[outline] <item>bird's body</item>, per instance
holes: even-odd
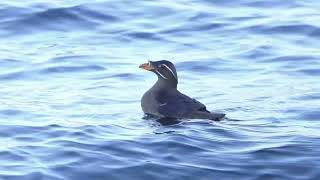
[[[226,114],[218,113],[212,113],[206,109],[206,106],[198,101],[183,94],[177,90],[177,86],[178,82],[177,75],[174,65],[170,62],[165,60],[161,60],[163,61],[151,62],[147,64],[140,65],[140,67],[147,70],[152,71],[158,75],[158,80],[143,96],[141,100],[142,111],[143,110],[145,114],[159,117],[160,118],[192,119],[207,119],[218,120],[224,117]]]

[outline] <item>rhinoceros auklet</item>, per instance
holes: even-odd
[[[181,93],[177,90],[178,78],[176,70],[174,65],[170,61],[164,60],[158,61],[149,61],[148,63],[142,64],[139,67],[146,70],[154,72],[158,77],[157,82],[142,96],[141,103],[142,109],[146,115],[155,116],[161,118],[191,119],[205,119],[218,120],[224,117],[226,114],[218,113],[214,113],[207,110],[205,105],[196,100],[185,95]]]

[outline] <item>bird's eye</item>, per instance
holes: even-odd
[[[160,68],[164,66],[161,64],[157,66],[159,67],[157,68]]]

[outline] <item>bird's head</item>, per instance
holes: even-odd
[[[148,63],[146,63],[142,64],[138,67],[153,72],[158,76],[159,80],[163,80],[168,82],[171,83],[177,84],[178,83],[178,79],[176,70],[174,64],[167,60],[161,60],[159,61],[148,61]]]

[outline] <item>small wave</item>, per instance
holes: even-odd
[[[20,16],[24,16],[29,14],[32,13],[32,9],[28,8],[19,7],[11,6],[5,6],[1,7],[0,5],[0,20],[1,18],[0,22],[9,20],[13,18],[14,17]]]
[[[189,70],[199,72],[208,72],[213,70],[217,70],[220,64],[221,65],[222,63],[218,61],[203,62],[205,61],[186,61],[184,62],[178,63],[176,64],[177,68],[178,68],[182,70]]]
[[[306,69],[298,70],[298,72],[300,72],[306,75],[315,76],[320,76],[320,69],[316,69],[315,68],[311,69]]]
[[[0,27],[5,30],[12,33],[19,34],[24,34],[29,33],[40,30],[66,31],[76,30],[80,30],[93,28],[97,26],[102,22],[114,22],[118,20],[118,18],[114,16],[104,13],[99,12],[92,10],[86,8],[81,6],[73,6],[75,7],[61,8],[56,8],[48,9],[43,11],[26,14],[19,16],[16,15],[15,17],[1,23]]]
[[[23,179],[28,180],[45,179],[55,179],[60,180],[63,178],[58,178],[56,175],[48,174],[47,173],[40,170],[36,170],[38,171],[32,171],[24,173],[15,174],[3,176],[1,176],[5,179]],[[20,167],[23,168],[23,166]]]
[[[30,78],[30,74],[26,71],[19,71],[17,72],[13,72],[2,74],[0,74],[0,80],[18,80]]]
[[[252,26],[248,28],[257,33],[264,34],[285,34],[283,35],[294,34],[305,35],[316,38],[319,38],[320,31],[320,27],[308,24],[289,24],[285,25],[280,25],[274,26],[264,25],[260,25]]]
[[[100,71],[105,70],[105,68],[101,66],[95,65],[91,65],[87,66],[61,66],[49,67],[44,69],[39,72],[45,74],[60,73],[70,73],[81,72],[96,71]]]
[[[252,1],[243,3],[243,5],[250,6],[250,7],[263,8],[284,8],[297,7],[298,5],[298,3],[294,1],[280,1],[274,0],[271,0],[267,1]]]
[[[86,55],[69,55],[67,56],[58,56],[51,59],[46,63],[54,63],[69,62],[76,61],[78,62],[80,58],[81,60],[84,59],[86,60],[93,57]]]
[[[20,115],[26,113],[28,113],[23,111],[11,109],[7,109],[5,110],[0,110],[0,116],[1,114],[4,115],[9,116],[16,115]]]
[[[154,33],[146,32],[129,32],[131,33],[127,33],[126,35],[131,38],[136,39],[150,40],[155,41],[163,41],[164,39]]]
[[[230,24],[225,23],[221,23],[216,22],[218,23],[211,23],[196,25],[185,25],[173,28],[171,28],[164,30],[163,30],[158,33],[167,34],[171,34],[175,36],[180,35],[178,34],[189,33],[195,32],[210,31],[215,30],[222,29],[229,25]],[[192,20],[194,17],[191,18],[191,19]]]
[[[27,160],[27,156],[26,158],[25,156],[15,152],[9,151],[1,151],[0,154],[0,156],[4,159],[12,161],[23,161]]]
[[[280,8],[297,7],[298,5],[299,4],[295,1],[279,1],[275,0],[261,1],[257,0],[253,1],[243,0],[232,1],[216,0],[215,1],[201,0],[204,3],[206,3],[210,5],[220,6],[224,7],[241,8],[246,6],[250,7],[261,8]]]
[[[272,54],[273,50],[271,46],[261,46],[257,47],[249,51],[242,55],[240,55],[248,59],[255,59],[253,60],[262,59],[266,59],[268,57],[272,56]]]
[[[310,111],[305,111],[301,112],[301,114],[299,116],[301,120],[315,120],[319,121],[320,119],[320,111],[318,110],[308,110]]]
[[[139,76],[135,75],[137,74],[129,73],[118,73],[120,74],[115,74],[108,77],[110,78],[114,78],[123,79],[127,80],[140,79]]]
[[[89,65],[77,66],[73,65],[75,66],[59,66],[49,67],[38,69],[37,68],[30,70],[31,69],[18,70],[20,71],[6,73],[0,74],[0,81],[19,80],[36,80],[41,79],[44,77],[40,75],[43,74],[52,74],[71,73],[80,73],[98,71],[102,71],[106,69],[104,67],[96,65]]]
[[[190,71],[198,73],[205,74],[222,73],[230,73],[234,74],[252,71],[260,71],[263,69],[259,68],[250,68],[244,67],[246,66],[240,67],[228,66],[226,62],[219,59],[218,60],[212,61],[190,61],[179,63],[177,63],[177,69],[179,70],[186,71]]]
[[[316,62],[319,58],[308,55],[290,55],[286,56],[281,56],[270,58],[265,59],[265,60],[259,62],[282,62],[291,63],[295,63],[295,66],[298,63],[304,64],[308,62]]]
[[[294,97],[293,99],[305,101],[305,100],[309,100],[311,101],[316,100],[320,100],[320,93],[310,93],[310,94],[308,93],[303,95],[302,95],[298,97]]]
[[[320,120],[320,111],[311,107],[309,108],[293,108],[285,110],[283,111],[286,113],[290,115],[296,119],[301,121],[306,120]]]
[[[193,21],[200,21],[205,19],[214,17],[218,16],[218,14],[211,12],[199,12],[189,18],[188,20],[192,22]]]
[[[29,63],[25,62],[15,59],[0,59],[0,70],[4,69],[3,70],[2,72],[8,70],[8,69],[10,70],[14,69],[18,67],[22,67],[28,64]]]

